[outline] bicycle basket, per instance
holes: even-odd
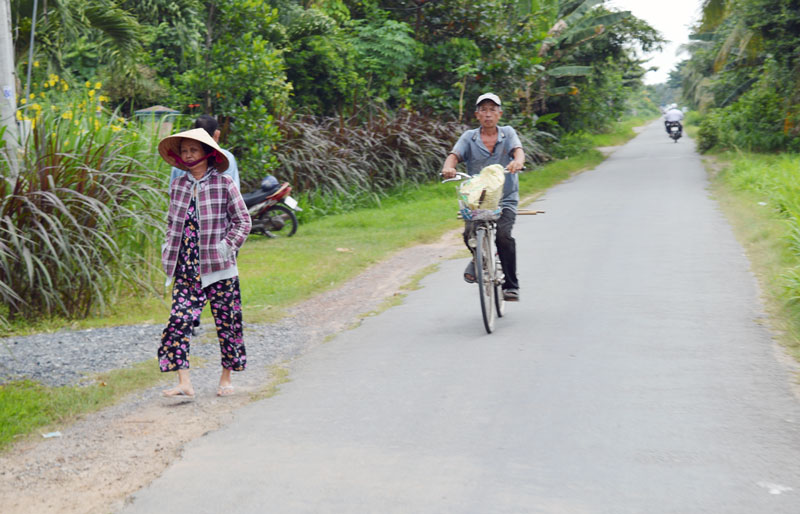
[[[500,216],[503,211],[499,208],[493,210],[483,209],[468,209],[461,201],[460,203],[459,214],[463,220],[478,221],[496,221]]]
[[[503,195],[503,187],[505,180],[505,173],[504,168],[500,165],[496,164],[485,167],[481,170],[479,174],[461,183],[459,187],[459,199],[469,210],[496,210]]]

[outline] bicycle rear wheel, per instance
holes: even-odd
[[[494,328],[495,320],[495,293],[494,274],[493,270],[494,266],[494,260],[491,254],[491,243],[486,234],[486,230],[479,228],[476,232],[475,265],[476,275],[476,282],[479,287],[479,294],[484,324],[487,333],[492,333]]]

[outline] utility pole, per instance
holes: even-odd
[[[6,158],[9,166],[10,178],[14,182],[18,174],[17,153],[19,132],[16,117],[16,80],[14,59],[13,42],[11,35],[11,13],[10,0],[0,0],[0,90],[2,94],[0,98],[0,126],[6,127],[2,137],[5,141]]]

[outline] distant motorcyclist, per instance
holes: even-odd
[[[670,129],[669,127],[671,123],[676,122],[678,125],[680,131],[682,132],[682,126],[681,122],[684,115],[682,111],[673,105],[670,109],[668,109],[664,115],[666,133],[670,134]]]

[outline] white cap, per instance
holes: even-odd
[[[477,100],[476,102],[476,106],[480,104],[482,101],[486,100],[490,100],[499,106],[501,105],[501,101],[500,99],[496,94],[492,93],[485,93],[481,95],[480,95]]]

